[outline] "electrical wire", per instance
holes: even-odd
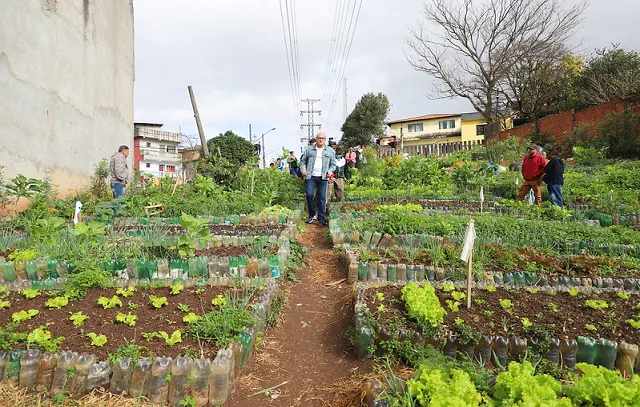
[[[355,33],[359,19],[362,7],[363,0],[360,0],[355,22],[353,26],[353,30],[351,33],[351,37],[349,41],[349,45],[346,53],[346,57],[344,58],[342,66],[339,72],[337,86],[336,85],[334,96],[332,100],[332,106],[329,112],[327,128],[332,122],[332,118],[336,102],[337,95],[340,89],[340,78],[342,78],[346,69],[346,67],[355,36]],[[355,2],[354,4],[354,11],[355,9]]]
[[[330,63],[328,67],[328,81],[323,91],[322,99],[325,112],[328,111],[331,101],[329,98],[331,95],[330,90],[332,89],[336,76],[336,67],[340,66],[340,62],[344,56],[341,52],[343,40],[345,37],[346,27],[346,23],[349,18],[349,0],[345,0],[342,4],[342,9],[340,12],[338,20],[337,37],[333,57],[330,56]]]
[[[282,4],[282,0],[279,0],[281,19],[283,30],[283,37],[284,41],[287,60],[287,64],[290,84],[292,95],[292,99],[294,110],[294,114],[296,118],[296,123],[299,128],[299,118],[298,114],[299,106],[297,100],[296,93],[296,89],[294,83],[294,75],[292,71],[292,66],[290,52],[290,47],[287,41],[287,29],[285,23],[283,9]],[[287,13],[287,23],[289,20],[289,16]]]
[[[322,91],[321,101],[324,102],[324,96],[328,83],[330,76],[330,70],[333,63],[333,59],[336,48],[337,39],[336,34],[337,34],[339,15],[338,13],[340,9],[341,4],[343,4],[343,0],[338,0],[336,3],[336,9],[335,7],[331,38],[331,44],[329,52],[329,56],[327,60],[326,70],[323,79],[321,87]]]

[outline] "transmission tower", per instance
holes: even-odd
[[[321,116],[321,110],[314,110],[314,103],[320,102],[320,99],[302,99],[301,101],[307,103],[307,110],[300,111],[300,115],[303,116],[307,113],[307,124],[301,124],[300,128],[303,129],[307,127],[308,134],[307,138],[301,138],[301,143],[306,144],[311,138],[312,140],[316,127],[320,129],[321,124],[315,122],[315,114],[318,114],[318,116]]]

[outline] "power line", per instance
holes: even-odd
[[[343,59],[343,54],[341,53],[344,36],[349,12],[349,0],[345,0],[342,4],[342,8],[338,18],[337,35],[333,56],[332,58],[330,54],[330,61],[327,72],[328,74],[328,81],[325,85],[322,96],[323,101],[325,101],[325,111],[328,106],[326,103],[330,103],[330,91],[336,77],[336,67],[340,64],[339,60]]]
[[[292,100],[294,109],[294,113],[296,118],[296,124],[299,125],[298,113],[299,107],[297,100],[298,100],[296,89],[294,83],[294,76],[292,68],[291,58],[289,48],[289,44],[287,41],[287,30],[285,24],[284,15],[282,5],[282,0],[279,0],[281,19],[283,30],[283,37],[284,41],[287,60],[287,64],[290,84],[291,88],[292,96]],[[289,16],[287,13],[287,21],[289,20]]]
[[[357,13],[355,23],[353,26],[353,30],[351,34],[351,37],[345,59],[344,59],[341,70],[340,69],[338,78],[342,78],[344,74],[352,46],[360,14],[362,6],[363,0],[360,0],[360,2]],[[338,91],[340,90],[339,83],[335,90],[335,95],[331,101],[332,102],[332,106],[329,112],[329,116],[327,122],[328,122],[327,126],[331,125],[332,119],[333,109],[334,109]]]
[[[336,46],[337,40],[336,36],[339,24],[339,16],[338,12],[342,3],[343,5],[343,0],[339,0],[336,2],[336,6],[334,14],[334,18],[331,37],[331,44],[327,61],[327,69],[324,75],[323,80],[321,87],[322,91],[322,98],[324,98],[324,93],[330,77],[330,71],[333,60],[334,52],[337,47]]]

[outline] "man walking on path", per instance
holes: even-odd
[[[525,181],[521,186],[517,199],[519,201],[523,201],[525,197],[530,190],[533,190],[536,205],[540,205],[542,200],[541,193],[542,176],[544,175],[545,167],[547,163],[545,158],[537,152],[539,148],[537,145],[531,145],[527,147],[528,153],[524,159],[522,165],[522,174]]]
[[[326,203],[327,184],[330,174],[336,170],[335,153],[333,149],[325,144],[326,140],[326,133],[320,132],[315,139],[316,143],[315,146],[308,146],[302,157],[300,164],[301,173],[305,177],[306,193],[306,197],[309,213],[307,223],[312,223],[316,213],[316,203],[313,195],[317,194],[318,202],[317,214],[319,223],[322,227],[328,223],[325,217]]]
[[[561,207],[563,206],[562,186],[564,182],[563,173],[564,175],[564,164],[558,155],[558,149],[554,147],[548,151],[549,160],[544,169],[545,173],[543,179],[547,186],[551,202],[555,205]]]
[[[129,180],[129,171],[127,162],[127,158],[129,155],[129,148],[125,145],[121,145],[118,150],[118,152],[111,157],[109,166],[110,172],[110,182],[114,198],[124,197],[126,186]]]

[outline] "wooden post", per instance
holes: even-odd
[[[469,257],[468,265],[467,286],[467,308],[470,309],[471,307],[471,289],[473,280],[472,271],[472,264],[473,250],[472,250]]]
[[[189,84],[188,89],[194,113],[194,117],[195,117],[201,143],[203,154],[205,158],[209,156],[209,152],[207,144],[206,139],[202,126],[195,99],[194,93],[191,85]]]

